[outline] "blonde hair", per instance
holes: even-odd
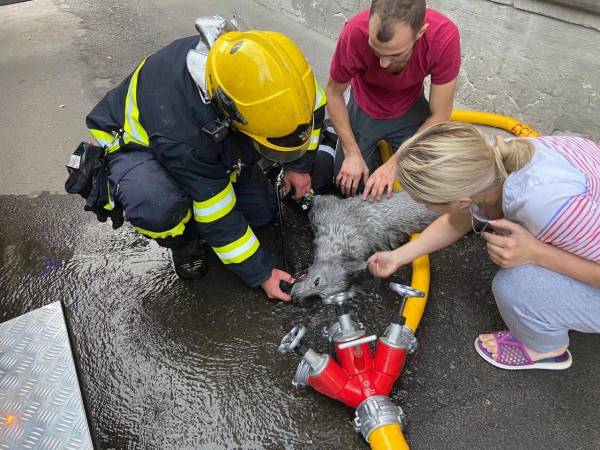
[[[445,203],[465,197],[471,196],[503,182],[509,174],[519,169],[530,160],[534,152],[534,146],[529,140],[515,139],[508,141],[497,135],[493,144],[488,143],[485,136],[474,126],[467,123],[455,122],[447,122],[434,125],[404,142],[398,151],[397,160],[398,179],[409,194],[416,198],[429,203]]]

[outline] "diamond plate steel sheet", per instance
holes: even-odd
[[[49,305],[6,322],[0,325],[0,449],[55,449],[66,450],[93,449],[92,443],[69,341],[68,335],[60,301]]]

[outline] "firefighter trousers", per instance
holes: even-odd
[[[191,213],[192,199],[182,188],[173,174],[155,158],[151,149],[145,150],[127,150],[118,151],[108,157],[109,190],[114,200],[122,205],[125,219],[145,236],[154,239],[163,247],[176,248],[183,246],[199,235]],[[269,223],[275,218],[277,209],[274,187],[256,164],[242,168],[247,172],[241,181],[233,183],[236,199],[236,209],[241,212],[251,227],[258,227]],[[169,235],[163,233],[172,229],[183,222],[184,227]]]

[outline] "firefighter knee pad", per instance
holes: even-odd
[[[175,204],[165,205],[159,209],[146,208],[148,209],[137,208],[135,217],[129,217],[129,211],[125,212],[132,226],[142,234],[147,237],[156,240],[160,243],[174,240],[184,242],[189,240],[187,229],[194,228],[190,203],[179,203]],[[172,247],[172,245],[164,245],[162,246]]]
[[[197,231],[197,228],[194,223],[193,219],[184,224],[184,230],[182,234],[157,238],[153,239],[158,243],[159,246],[176,250],[184,248],[190,243],[198,239],[199,235]]]

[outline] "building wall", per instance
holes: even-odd
[[[509,115],[519,118],[546,134],[566,132],[577,133],[600,141],[600,18],[594,6],[597,2],[589,0],[570,1],[556,0],[429,0],[427,5],[440,11],[457,23],[461,33],[463,63],[458,88],[457,101],[466,107]],[[368,0],[254,0],[273,9],[282,11],[308,26],[335,40],[345,20],[371,4]]]

